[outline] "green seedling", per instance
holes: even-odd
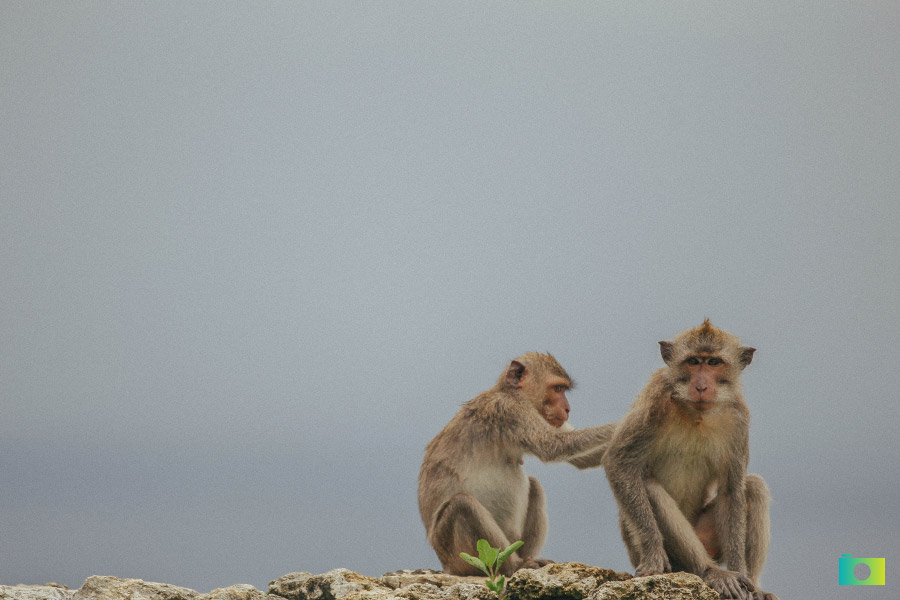
[[[497,573],[500,567],[524,542],[520,541],[515,542],[502,551],[498,548],[494,548],[484,539],[480,539],[477,543],[478,558],[463,552],[459,556],[468,563],[476,567],[485,573],[488,578],[485,584],[489,589],[499,595],[503,591],[506,581],[504,576]]]

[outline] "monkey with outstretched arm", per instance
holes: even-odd
[[[418,501],[429,542],[435,550],[445,572],[460,575],[481,575],[480,571],[460,558],[460,552],[475,553],[476,541],[484,538],[494,547],[504,548],[521,539],[524,545],[502,565],[501,572],[507,576],[522,567],[538,567],[553,561],[537,558],[548,530],[543,489],[536,478],[527,476],[522,466],[524,455],[533,455],[544,461],[569,460],[581,468],[597,466],[614,428],[614,424],[575,430],[567,423],[570,407],[565,393],[573,386],[572,380],[552,355],[530,352],[512,361],[493,387],[467,402],[427,447],[419,478]]]

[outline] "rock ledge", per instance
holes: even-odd
[[[484,577],[458,577],[431,570],[400,570],[375,579],[340,567],[317,576],[307,572],[293,572],[270,582],[267,593],[245,584],[216,589],[206,594],[172,585],[106,576],[91,576],[78,591],[54,584],[39,586],[0,586],[0,600],[498,600],[497,596],[484,587]],[[522,569],[509,579],[506,591],[508,600],[717,600],[718,595],[697,576],[685,573],[676,573],[638,578],[622,573],[578,563],[556,563],[537,569]]]

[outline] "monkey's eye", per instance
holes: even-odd
[[[686,360],[687,364],[694,366],[700,364],[700,359],[696,357],[691,357]]]
[[[707,364],[711,366],[719,365],[723,362],[721,358],[711,357],[707,359]]]
[[[559,384],[561,385],[555,385],[553,388],[554,391],[558,393],[564,392],[566,390],[566,386]]]

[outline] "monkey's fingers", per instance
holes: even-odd
[[[721,599],[748,600],[759,600],[754,595],[755,587],[748,578],[735,572],[717,570],[709,570],[704,578],[709,586],[719,593]]]
[[[726,581],[727,596],[730,598],[736,598],[742,600],[753,600],[752,596],[752,592],[743,586],[737,581],[732,579]]]
[[[718,592],[721,600],[754,600],[749,592],[745,589],[727,582],[722,581],[720,585],[712,586],[715,591]]]
[[[747,576],[743,575],[738,575],[737,578],[740,584],[750,592],[755,592],[756,588],[752,581]]]

